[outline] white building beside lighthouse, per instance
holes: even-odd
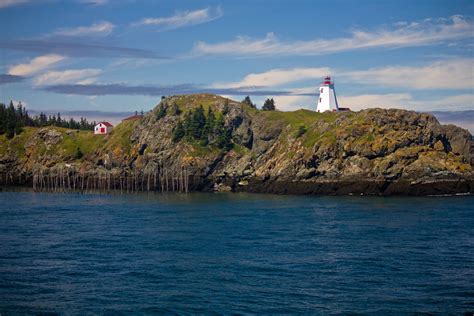
[[[332,81],[330,76],[327,76],[321,84],[319,90],[320,95],[318,101],[316,110],[318,112],[333,111],[339,111],[339,108],[334,88],[334,82]]]

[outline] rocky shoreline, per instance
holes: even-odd
[[[284,194],[356,195],[424,195],[469,194],[474,192],[474,143],[469,132],[453,125],[441,125],[432,115],[396,109],[371,109],[358,112],[321,113],[305,110],[286,112],[257,110],[247,105],[217,96],[203,95],[173,96],[165,99],[152,111],[139,120],[123,122],[109,135],[94,135],[90,132],[70,130],[56,127],[28,128],[10,140],[0,135],[0,186],[20,185],[32,187],[36,191],[68,192],[109,191],[132,192],[150,191],[157,192],[224,191]],[[194,126],[193,118],[200,110],[202,126]],[[177,126],[183,127],[183,134],[177,137]],[[79,158],[75,153],[79,150],[85,154]]]

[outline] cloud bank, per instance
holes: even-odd
[[[108,3],[110,1],[106,0],[78,0],[79,3],[81,3],[96,6],[104,5]]]
[[[438,61],[425,66],[415,67],[397,66],[378,68],[374,68],[362,71],[345,72],[340,75],[347,76],[349,80],[361,83],[382,86],[400,87],[416,89],[472,89],[474,81],[474,59],[454,59],[450,60]]]
[[[14,40],[0,41],[0,49],[4,49],[38,53],[45,54],[56,54],[77,57],[92,57],[96,58],[111,57],[134,58],[161,59],[165,59],[165,57],[159,56],[155,53],[151,51],[141,49],[122,47],[96,43],[84,43],[76,41],[66,41],[46,39],[31,39],[29,40]]]
[[[230,83],[217,83],[213,85],[216,87],[226,88],[241,87],[271,87],[306,80],[318,80],[331,73],[330,69],[326,67],[321,68],[303,68],[281,69],[272,69],[268,71],[259,73],[252,73],[245,76],[241,81]]]
[[[208,43],[201,41],[196,43],[193,49],[193,55],[218,55],[259,57],[260,56],[283,56],[298,55],[307,56],[320,55],[371,48],[396,48],[428,45],[468,38],[472,38],[474,26],[471,20],[458,14],[447,19],[426,19],[421,22],[398,24],[392,29],[386,28],[374,31],[367,31],[359,30],[353,31],[349,37],[330,39],[315,39],[307,41],[281,41],[272,33],[268,33],[264,39],[258,39],[242,36],[230,41],[218,43]]]
[[[157,86],[143,85],[131,86],[123,84],[62,84],[60,85],[52,85],[43,87],[42,90],[62,94],[87,95],[92,96],[115,95],[133,95],[156,96],[183,94],[206,93],[225,95],[272,95],[276,96],[281,95],[295,95],[316,96],[317,94],[306,92],[300,93],[289,90],[257,90],[246,87],[226,88],[221,88],[205,87],[188,84],[165,86]]]
[[[4,8],[18,5],[30,2],[29,0],[0,0],[0,9]]]
[[[25,78],[21,76],[6,74],[0,74],[0,85],[5,84],[19,82],[24,80]]]

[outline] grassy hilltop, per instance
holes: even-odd
[[[116,126],[110,136],[94,135],[92,131],[80,131],[54,127],[37,128],[26,127],[22,133],[10,139],[0,135],[0,174],[22,173],[27,176],[39,172],[56,172],[65,168],[90,173],[104,172],[116,175],[131,173],[145,175],[164,169],[182,172],[183,168],[193,177],[192,190],[238,190],[286,193],[341,193],[362,192],[378,194],[409,193],[409,186],[437,182],[444,184],[439,190],[471,191],[473,178],[470,133],[455,126],[443,126],[431,115],[411,111],[372,109],[356,112],[320,113],[303,109],[291,112],[257,110],[246,104],[207,94],[168,97],[139,121],[125,121]],[[331,183],[330,192],[322,183]]]

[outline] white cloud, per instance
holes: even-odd
[[[303,68],[281,69],[274,69],[260,73],[252,73],[245,76],[243,80],[231,83],[216,83],[212,86],[220,88],[254,87],[265,87],[278,86],[284,84],[300,81],[307,80],[319,79],[331,73],[330,69],[326,67],[322,68]]]
[[[87,4],[96,6],[108,4],[107,3],[110,1],[106,0],[78,0],[79,3]]]
[[[384,108],[402,108],[409,109],[412,101],[413,103],[412,95],[408,93],[392,93],[390,94],[367,94],[352,96],[343,96],[339,95],[338,100],[339,106],[344,107],[348,107],[355,111],[367,108],[375,107]]]
[[[35,78],[35,85],[49,85],[70,83],[87,84],[93,83],[95,81],[93,77],[94,77],[102,73],[102,70],[98,69],[81,69],[77,70],[51,71],[47,72]]]
[[[341,75],[346,76],[351,80],[360,83],[370,84],[382,86],[390,86],[420,89],[471,89],[474,85],[474,59],[453,59],[451,60],[438,61],[425,66],[417,67],[394,66],[342,73]]]
[[[193,53],[197,55],[226,55],[251,56],[309,55],[320,55],[360,49],[376,48],[380,47],[389,48],[394,48],[425,45],[451,41],[466,38],[472,38],[474,27],[471,20],[462,16],[457,15],[446,19],[427,19],[423,21],[396,25],[394,29],[383,29],[372,31],[357,30],[352,32],[351,36],[343,38],[327,39],[315,39],[307,41],[279,41],[272,32],[262,39],[257,39],[246,37],[238,37],[234,40],[226,42],[212,44],[200,41],[194,46]]]
[[[289,95],[283,96],[267,96],[273,98],[275,102],[276,108],[283,111],[292,111],[297,110],[303,108],[315,110],[317,97],[315,96],[297,95],[293,96]],[[296,94],[305,94],[316,93],[318,89],[316,85],[315,86],[299,88],[291,89],[292,92]]]
[[[112,32],[116,25],[106,21],[102,22],[96,23],[89,26],[84,26],[73,28],[66,28],[60,29],[52,34],[54,35],[65,36],[107,36]]]
[[[449,96],[440,98],[432,101],[426,102],[426,105],[423,105],[427,108],[435,110],[448,110],[452,111],[463,110],[474,110],[474,94],[461,94],[459,95]],[[431,106],[433,108],[428,108]]]
[[[272,98],[275,100],[275,105],[278,110],[287,111],[294,111],[303,108],[314,110],[316,109],[316,97],[306,96],[276,96]]]
[[[65,59],[65,57],[60,55],[54,54],[50,54],[46,55],[40,56],[33,59],[29,62],[24,64],[20,64],[10,67],[7,74],[21,76],[26,76],[37,73],[45,69],[47,69]]]
[[[434,111],[438,110],[445,111],[449,111],[472,110],[474,107],[474,94],[464,94],[427,99],[415,99],[411,93],[394,93],[392,94],[368,94],[352,96],[338,96],[338,101],[341,107],[348,107],[354,110],[358,110],[375,107],[384,108],[396,108],[421,111]]]
[[[187,26],[196,25],[212,21],[222,17],[223,13],[220,7],[214,8],[216,9],[208,8],[191,11],[177,12],[175,15],[167,17],[151,18],[145,18],[138,22],[131,24],[137,26],[157,26],[161,30],[168,30],[175,29]]]
[[[0,0],[0,9],[3,8],[14,6],[30,2],[30,0]]]
[[[80,80],[76,82],[77,84],[82,85],[86,85],[93,84],[97,82],[97,78],[85,78],[87,79]],[[92,96],[92,98],[97,98],[97,96]]]

